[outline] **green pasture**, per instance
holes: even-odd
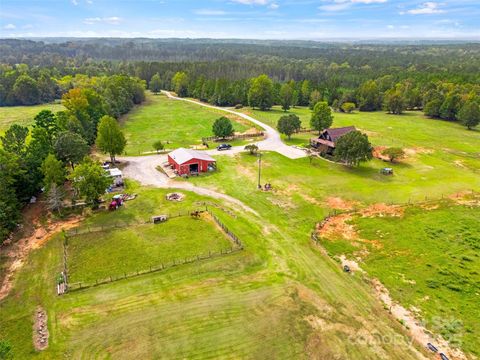
[[[312,243],[310,236],[315,224],[332,211],[328,198],[338,197],[359,207],[377,203],[404,203],[440,197],[471,189],[480,190],[479,132],[470,132],[455,124],[425,119],[415,113],[398,117],[379,113],[361,114],[335,116],[334,126],[354,125],[369,133],[374,145],[398,144],[412,150],[404,160],[393,165],[376,159],[353,169],[320,159],[288,159],[276,153],[264,152],[262,158],[261,183],[271,182],[274,190],[267,192],[257,190],[258,162],[256,157],[245,153],[235,156],[217,155],[218,171],[184,181],[231,195],[252,208],[258,215],[244,211],[237,205],[187,192],[185,200],[179,203],[165,201],[165,194],[172,191],[139,186],[128,182],[128,192],[140,195],[119,211],[94,213],[86,218],[80,228],[145,221],[153,215],[200,208],[206,200],[209,207],[244,243],[245,250],[219,257],[56,297],[53,283],[62,266],[62,239],[57,235],[43,247],[32,252],[28,260],[17,274],[12,292],[0,305],[0,337],[10,340],[17,358],[55,359],[60,358],[179,358],[200,359],[209,358],[296,359],[309,358],[332,359],[413,359],[421,356],[423,346],[412,345],[404,326],[389,315],[360,276],[345,274],[339,265]],[[458,281],[474,281],[479,274],[469,274],[476,266],[456,253],[467,247],[459,241],[449,249],[443,247],[445,256],[431,261],[430,286],[437,286],[446,315],[452,314],[456,305],[451,284],[456,287]],[[86,243],[80,244],[90,263],[83,267],[84,274],[96,271],[95,266],[105,261],[101,256],[112,259],[120,253],[128,264],[142,263],[161,250],[151,247],[157,234],[145,235],[147,229],[156,232],[159,228],[148,226],[140,233],[129,233],[116,250],[113,236],[105,236],[103,240],[91,235],[88,241],[102,243],[111,254],[94,253]],[[159,96],[137,109],[132,116],[152,108],[163,108],[171,127],[154,126],[147,121],[126,121],[124,126],[130,137],[143,132],[144,142],[137,152],[150,150],[152,129],[179,131],[178,139],[198,139],[202,136],[192,124],[180,124],[172,114],[185,111],[186,105]],[[401,232],[405,233],[418,222],[418,229],[431,228],[426,243],[433,247],[436,238],[441,238],[442,243],[458,241],[450,235],[460,230],[465,237],[479,210],[460,207],[458,213],[450,215],[427,211],[419,213]],[[49,317],[50,345],[45,352],[35,353],[32,343],[33,311],[40,305],[46,309]],[[422,266],[426,251],[422,244],[409,244],[406,236],[390,247],[419,255],[418,266]],[[417,299],[408,282],[403,291],[392,287],[392,296],[409,306]],[[472,322],[465,322],[465,332],[474,331],[462,338],[471,343],[463,349],[473,352],[479,348],[474,336],[478,330]],[[393,224],[376,223],[377,219],[366,219],[361,232],[364,237]],[[395,264],[388,253],[365,269],[370,272]],[[389,177],[380,174],[380,169],[386,165],[394,167],[394,175]],[[400,275],[385,271],[386,285]],[[473,302],[459,317],[479,310]],[[188,249],[179,245],[167,253],[183,253]],[[438,232],[440,221],[451,222],[444,230],[445,234]],[[172,227],[164,236],[169,239],[174,238],[177,227]],[[192,104],[191,113],[201,113],[204,109]],[[426,294],[430,289],[424,283],[417,289]],[[404,269],[405,279],[412,279],[415,274]],[[432,256],[441,256],[442,244],[438,250],[432,251]],[[381,336],[395,337],[395,342],[381,340]],[[470,238],[478,238],[478,231],[470,230]],[[428,328],[435,330],[430,318],[426,318]],[[406,268],[407,260],[399,259],[400,265]],[[441,141],[447,133],[450,141]],[[151,122],[157,116],[151,111]],[[454,283],[452,273],[459,276]]]
[[[223,115],[232,118],[235,131],[243,132],[253,126],[237,117],[231,116],[219,110],[205,108],[188,102],[170,99],[163,95],[155,95],[148,93],[146,102],[133,110],[127,115],[121,121],[127,140],[127,146],[125,150],[127,155],[138,155],[142,153],[155,151],[152,144],[157,140],[161,140],[169,150],[181,147],[188,147],[201,144],[202,137],[213,136],[212,127],[215,120]],[[241,143],[237,141],[236,145]]]
[[[185,202],[169,203],[164,198],[166,190],[142,188],[130,183],[129,192],[138,192],[138,198],[130,202],[121,211],[96,213],[88,218],[88,224],[92,226],[144,218],[148,214],[200,206],[199,202],[208,201],[209,207],[244,242],[245,250],[224,256],[186,265],[85,290],[72,292],[60,297],[55,295],[54,281],[62,266],[62,238],[59,234],[41,248],[33,252],[16,277],[13,291],[0,305],[0,336],[12,342],[15,357],[22,358],[54,359],[59,358],[166,358],[272,358],[283,359],[339,356],[351,359],[373,358],[380,354],[396,359],[414,359],[419,351],[411,346],[402,325],[392,320],[370,293],[369,287],[359,279],[345,276],[337,264],[320,254],[310,243],[308,219],[299,226],[290,226],[290,219],[299,220],[300,214],[288,214],[262,201],[251,205],[259,212],[271,210],[260,217],[229,207],[236,217],[222,210],[227,204],[187,192]],[[32,343],[32,325],[34,309],[40,305],[46,309],[49,317],[50,344],[48,349],[40,353],[34,351]],[[388,342],[365,343],[363,336],[389,335],[399,339],[395,346]],[[134,249],[130,254],[141,264],[143,255]],[[92,268],[98,264],[90,256]]]
[[[409,111],[401,115],[393,115],[381,112],[356,112],[349,114],[337,112],[332,113],[334,118],[332,127],[355,126],[361,131],[366,132],[374,146],[390,146],[410,148],[422,148],[439,152],[450,152],[462,157],[467,162],[472,157],[480,160],[480,128],[470,131],[457,122],[452,122],[425,117],[421,111]],[[275,105],[271,111],[264,111],[248,109],[242,110],[261,121],[276,128],[278,120],[282,115],[292,113],[298,115],[302,122],[303,127],[310,128],[311,110],[305,107],[297,107],[285,112]],[[314,137],[316,133],[301,133],[292,135],[290,142],[282,135],[285,142],[294,145],[307,144],[310,137]]]
[[[45,110],[50,110],[53,112],[61,111],[65,109],[60,103],[55,103],[53,104],[45,104],[29,106],[20,106],[4,107],[0,107],[0,135],[4,133],[12,124],[16,124],[24,126],[31,126],[34,122],[34,118],[40,111]]]
[[[138,271],[145,271],[152,267],[156,268],[174,262],[180,262],[187,258],[193,258],[198,255],[204,256],[210,253],[214,254],[230,249],[232,245],[223,233],[216,227],[212,221],[200,219],[194,219],[188,216],[170,218],[167,222],[155,225],[149,224],[106,231],[88,233],[72,237],[68,241],[68,261],[70,276],[70,282],[84,282],[90,283],[110,277],[116,277]]]
[[[480,228],[478,224],[480,213],[480,206],[469,207],[455,204],[451,201],[444,201],[437,204],[429,204],[430,208],[417,206],[407,208],[403,217],[355,217],[353,223],[358,230],[360,238],[377,242],[381,246],[373,246],[368,243],[357,243],[354,247],[350,241],[342,239],[328,239],[321,242],[334,255],[346,254],[348,258],[363,257],[360,266],[371,276],[379,279],[389,290],[392,296],[407,308],[412,307],[419,309],[428,326],[455,344],[478,356],[480,352],[480,344],[478,337],[480,326],[479,298],[480,294]]]

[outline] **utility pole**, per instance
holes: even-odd
[[[261,159],[262,155],[259,151],[258,156],[258,189],[261,189]]]

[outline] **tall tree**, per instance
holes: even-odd
[[[318,102],[320,102],[322,99],[321,93],[317,90],[313,90],[310,95],[310,99],[309,106],[312,111],[314,107]]]
[[[115,164],[115,157],[123,152],[126,145],[126,141],[125,137],[116,120],[109,116],[103,116],[100,121],[98,128],[96,143],[97,147],[103,152],[109,154],[112,164]]]
[[[230,119],[229,119],[225,117],[221,117],[217,119],[216,119],[212,127],[213,134],[217,137],[224,138],[230,136],[234,134],[234,129]]]
[[[40,103],[40,94],[37,83],[34,79],[29,76],[25,74],[19,76],[15,82],[13,89],[13,93],[15,98],[19,104],[26,105],[32,105]]]
[[[301,126],[301,122],[298,116],[294,114],[288,114],[290,115],[285,115],[281,117],[278,121],[277,126],[278,131],[283,134],[285,135],[290,139],[292,134],[299,130]]]
[[[158,94],[160,92],[161,88],[161,79],[159,73],[155,73],[151,78],[149,84],[149,88],[154,94]]]
[[[52,185],[56,185],[61,186],[64,182],[66,177],[66,173],[64,165],[61,161],[56,159],[56,158],[53,154],[49,154],[45,159],[42,164],[41,168],[44,178],[43,183],[47,191],[49,190]]]
[[[352,131],[342,136],[338,139],[336,143],[336,147],[334,152],[334,156],[337,161],[341,161],[350,166],[358,166],[360,162],[364,162],[372,159],[372,147],[368,139],[368,136],[358,131]]]
[[[53,146],[55,138],[59,130],[56,117],[50,110],[42,110],[34,117],[35,123],[34,127],[41,128],[45,129],[48,135],[50,144]]]
[[[274,100],[273,91],[273,84],[271,79],[266,75],[264,74],[252,79],[252,83],[248,93],[248,101],[250,106],[259,108],[261,110],[265,110],[270,109],[273,105]]]
[[[172,79],[172,83],[174,90],[179,97],[186,97],[188,94],[188,85],[189,81],[188,76],[185,72],[177,72]]]
[[[471,100],[466,102],[460,110],[458,114],[458,120],[470,130],[480,124],[480,107],[477,102]]]
[[[0,202],[0,245],[8,235],[15,227],[20,216],[20,204],[15,190],[16,180],[20,174],[19,173],[19,165],[16,156],[8,153],[0,148],[0,187],[1,191]]]
[[[283,84],[280,90],[280,103],[282,108],[285,112],[289,110],[292,105],[293,98],[293,94],[294,90],[293,89],[289,83],[284,83],[286,84]]]
[[[17,124],[10,125],[10,127],[0,139],[2,143],[3,149],[8,152],[15,154],[21,157],[25,154],[26,146],[26,139],[29,133],[28,127],[24,127]]]
[[[382,98],[376,82],[372,80],[370,80],[361,85],[358,91],[359,107],[361,111],[371,111],[380,110],[382,105]]]
[[[385,93],[384,102],[384,106],[387,111],[392,114],[398,114],[396,115],[402,114],[405,109],[405,101],[404,97],[402,93],[402,89],[398,87],[389,90]]]
[[[314,129],[320,132],[325,129],[329,128],[333,122],[333,118],[331,110],[327,102],[318,102],[314,107],[311,117],[310,124],[312,129]]]
[[[89,151],[89,147],[86,141],[79,135],[68,131],[64,131],[59,134],[55,144],[55,149],[57,158],[65,162],[69,163],[73,170],[75,168],[75,164],[77,164],[87,155]]]
[[[111,179],[107,175],[104,169],[100,165],[89,158],[86,157],[83,162],[78,165],[72,172],[69,178],[71,179],[74,188],[80,196],[85,198],[86,202],[95,206],[99,203],[99,199],[100,197],[111,183]]]

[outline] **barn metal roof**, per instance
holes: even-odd
[[[216,160],[207,154],[206,153],[184,148],[179,148],[169,153],[169,156],[178,164],[182,164],[189,161],[193,159],[197,159],[206,161],[215,162]]]

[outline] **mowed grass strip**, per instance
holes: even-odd
[[[152,267],[158,267],[162,264],[166,265],[174,260],[178,263],[187,258],[228,250],[233,246],[226,237],[215,225],[210,219],[196,219],[186,216],[170,219],[160,224],[149,224],[100,232],[94,232],[68,238],[68,261],[70,276],[70,282],[85,282],[90,283],[96,280],[106,279],[110,276],[115,277],[134,272],[148,270]]]
[[[207,108],[184,101],[170,99],[163,95],[155,95],[148,93],[146,102],[135,109],[121,121],[127,138],[127,146],[125,150],[127,155],[138,155],[142,153],[154,151],[153,144],[156,140],[161,140],[169,150],[181,147],[189,147],[193,145],[200,145],[202,137],[213,136],[212,127],[215,120],[223,115],[232,119],[235,131],[242,132],[252,127],[249,123],[235,121],[236,118],[221,111]]]
[[[480,343],[478,335],[480,331],[480,228],[477,223],[480,216],[480,206],[474,207],[455,205],[450,201],[444,201],[430,208],[417,206],[408,208],[403,217],[355,217],[353,223],[358,230],[360,238],[374,241],[381,246],[372,246],[368,244],[348,241],[343,239],[323,240],[323,245],[333,254],[339,255],[344,254],[354,257],[361,253],[369,255],[363,257],[360,266],[372,276],[379,279],[390,291],[392,297],[406,307],[414,307],[421,310],[421,315],[430,329],[443,335],[454,344],[476,355],[480,355]]]
[[[23,126],[31,126],[34,122],[34,118],[40,111],[45,110],[49,110],[55,113],[55,112],[65,110],[65,108],[59,103],[55,103],[51,104],[45,104],[30,106],[20,106],[4,107],[0,107],[0,135],[2,135],[11,125],[16,124]]]

